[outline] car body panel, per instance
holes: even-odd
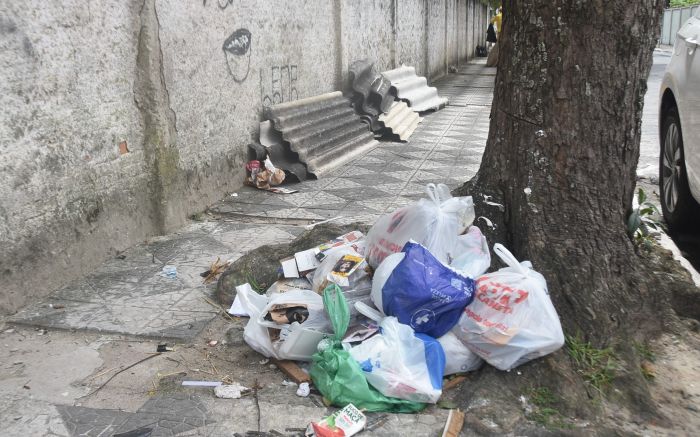
[[[661,98],[667,89],[672,92],[678,107],[684,146],[685,164],[689,187],[693,197],[700,203],[700,9],[697,14],[689,19],[679,30],[674,47],[674,52],[663,79],[661,89]],[[660,118],[666,115],[660,112]],[[663,126],[663,120],[660,120],[660,126]],[[693,44],[694,40],[699,44]]]

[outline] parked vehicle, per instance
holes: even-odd
[[[681,28],[677,35],[672,58],[667,68],[662,82],[659,117],[660,135],[660,150],[659,181],[663,216],[671,230],[700,230],[700,8]]]

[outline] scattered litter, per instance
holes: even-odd
[[[545,132],[543,130],[539,130],[535,132],[535,135],[537,138],[541,138],[546,136]]]
[[[462,429],[464,423],[465,415],[464,413],[457,409],[458,410],[450,410],[445,426],[441,437],[458,437]]]
[[[531,196],[532,190],[532,189],[528,187],[523,190],[525,194],[529,196],[530,194]]]
[[[7,334],[12,333],[16,331],[13,329],[8,329],[3,332],[5,333],[9,333]]]
[[[350,437],[362,431],[366,424],[367,420],[365,415],[356,407],[352,403],[348,405],[329,416],[318,422],[312,422],[306,432],[306,436],[327,437]]]
[[[49,304],[49,307],[55,309],[64,309],[65,307],[65,305],[59,304]]]
[[[208,346],[212,347],[217,345],[218,343],[218,341],[216,340],[211,340],[207,342]]]
[[[280,370],[286,375],[291,378],[294,384],[299,384],[312,381],[308,373],[307,373],[293,361],[285,360],[275,360],[275,363]]]
[[[342,216],[337,216],[332,218],[331,218],[317,222],[310,224],[305,226],[305,229],[310,230],[317,226],[321,224],[329,223],[331,222],[342,218]]]
[[[231,192],[230,197],[238,197],[238,193],[232,193]]]
[[[504,205],[499,203],[488,201],[484,201],[484,203],[490,206],[494,206],[498,208],[501,211],[505,211],[505,209]]]
[[[310,393],[310,389],[309,384],[308,382],[304,382],[299,385],[299,386],[296,392],[296,395],[302,397],[308,397]]]
[[[170,279],[174,279],[177,278],[177,270],[176,266],[170,265],[165,265],[162,269],[160,276],[165,277]]]
[[[263,162],[256,160],[248,161],[245,166],[247,172],[247,176],[245,182],[246,184],[260,189],[267,190],[274,186],[281,184],[286,178],[284,171],[275,167],[270,159],[266,158]]]
[[[260,360],[259,363],[260,365],[264,365],[268,364],[270,360],[266,358],[267,359]]]
[[[217,258],[211,265],[209,269],[204,272],[200,273],[200,276],[204,278],[203,283],[208,284],[213,282],[217,280],[218,276],[226,270],[230,265],[231,261],[222,262],[218,256]]]
[[[294,257],[283,259],[280,262],[282,267],[284,278],[299,278],[300,276],[296,261]]]
[[[239,384],[235,383],[233,384],[223,385],[219,385],[214,387],[214,393],[216,397],[224,399],[237,399],[241,398],[243,394],[249,391],[250,389]]]
[[[481,216],[476,219],[481,219],[485,222],[487,227],[488,227],[492,230],[496,229],[496,227],[491,220],[483,216]]]
[[[37,335],[41,336],[46,335],[48,331],[45,329],[39,329]]]
[[[459,385],[466,380],[466,376],[456,376],[443,384],[443,392],[451,389]]]
[[[123,155],[129,153],[130,151],[129,152],[127,141],[123,140],[119,142],[118,146],[120,155]]]
[[[281,384],[284,386],[294,386],[294,387],[298,386],[298,384],[292,381],[284,380],[283,380]]]
[[[217,387],[222,385],[224,384],[220,381],[182,381],[182,386],[208,387]]]
[[[163,344],[159,344],[157,345],[157,349],[156,351],[160,353],[165,352],[169,352],[174,351],[174,348],[170,347],[166,344],[165,343]]]
[[[318,260],[315,255],[314,249],[310,249],[295,253],[294,257],[297,267],[297,269],[303,276],[305,271],[306,272],[316,269],[320,264]]]

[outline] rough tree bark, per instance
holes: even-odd
[[[543,0],[521,1],[503,1],[503,27],[488,141],[479,173],[456,192],[474,196],[479,214],[493,219],[497,229],[486,233],[490,243],[504,242],[519,259],[529,259],[545,277],[566,334],[574,335],[579,332],[598,346],[614,346],[628,370],[617,382],[629,404],[637,403],[637,412],[653,416],[637,360],[633,356],[633,340],[643,341],[647,334],[665,329],[674,316],[668,304],[667,288],[675,286],[652,270],[661,270],[637,254],[624,226],[632,204],[639,153],[643,99],[658,32],[663,0]],[[579,383],[563,352],[534,366],[534,386],[548,379],[569,387],[556,390],[568,398],[575,414],[586,414],[574,387]],[[504,211],[483,202],[482,193],[505,207]],[[479,380],[467,389],[480,390]],[[489,380],[488,372],[477,379]]]

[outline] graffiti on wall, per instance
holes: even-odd
[[[277,104],[290,101],[297,100],[299,96],[296,86],[298,75],[298,69],[297,65],[288,64],[286,65],[280,65],[272,66],[268,69],[260,69],[260,81],[261,99],[263,107],[268,107]]]
[[[241,28],[234,31],[224,42],[222,47],[225,57],[226,63],[229,73],[237,83],[242,83],[247,79],[250,67],[251,48],[252,40],[252,35],[250,31],[244,28]]]

